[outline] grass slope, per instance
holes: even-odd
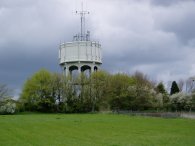
[[[42,114],[32,114],[28,115],[6,115],[0,116],[0,146],[186,146],[195,146],[195,120],[185,119],[170,119],[138,117],[134,117],[122,115],[102,114]]]

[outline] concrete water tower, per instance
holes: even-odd
[[[59,51],[59,64],[61,67],[63,71],[66,76],[71,75],[72,75],[72,71],[77,70],[78,70],[79,73],[86,71],[84,70],[89,70],[90,73],[95,71],[99,70],[101,63],[102,65],[101,47],[100,43],[95,41],[91,41],[90,38],[90,33],[89,31],[85,32],[85,15],[90,13],[88,12],[83,10],[83,6],[81,11],[76,11],[76,13],[80,15],[81,24],[80,33],[79,33],[73,37],[73,41],[60,44]]]

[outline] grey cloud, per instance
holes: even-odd
[[[158,6],[171,6],[179,3],[183,1],[186,1],[184,0],[151,0],[151,4]],[[194,1],[192,0],[186,0],[189,1]]]
[[[166,81],[173,79],[181,78],[195,74],[194,66],[195,66],[194,54],[195,40],[194,24],[195,25],[194,13],[195,1],[167,0],[138,0],[128,0],[118,1],[104,0],[86,1],[91,12],[86,21],[87,28],[91,31],[92,40],[98,40],[102,44],[103,54],[103,63],[102,68],[111,72],[124,71],[122,72],[132,73],[136,70],[140,70],[148,74],[153,78]],[[72,36],[79,31],[79,17],[74,14],[75,6],[75,2],[67,0],[49,0],[46,2],[42,0],[0,0],[0,22],[0,33],[0,82],[6,83],[19,91],[22,87],[23,83],[28,77],[41,68],[45,68],[57,72],[61,72],[58,63],[58,48],[60,42],[72,41]]]
[[[195,38],[195,28],[194,30],[195,22],[195,17],[194,19],[195,12],[195,8],[194,10],[195,5],[195,1],[181,1],[183,2],[179,4],[181,5],[174,5],[171,7],[166,8],[163,9],[155,8],[154,15],[155,24],[157,28],[164,31],[171,32],[175,33],[177,35],[181,42],[186,43],[191,39]]]
[[[112,14],[106,14],[104,19],[99,18],[101,22],[98,28],[95,32],[97,36],[102,38],[103,42],[102,43],[104,47],[105,51],[103,51],[104,55],[104,63],[103,67],[113,71],[116,70],[129,71],[141,70],[159,79],[162,77],[166,81],[170,79],[176,79],[183,77],[189,76],[192,69],[191,66],[194,62],[189,60],[190,56],[195,51],[189,50],[189,46],[188,48],[189,41],[192,46],[193,44],[194,33],[193,22],[193,17],[191,20],[191,15],[193,15],[193,9],[194,1],[176,1],[169,4],[169,7],[163,7],[159,8],[154,5],[145,5],[140,1],[138,1],[142,3],[135,3],[130,6],[124,5],[123,10],[125,10],[124,14],[116,5],[110,7],[109,10],[115,9],[114,16],[109,18]],[[132,13],[137,17],[132,17]],[[102,37],[102,34],[107,34],[105,35]],[[164,77],[167,76],[167,79]]]

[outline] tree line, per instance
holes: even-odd
[[[16,106],[12,105],[11,109],[13,109],[15,106],[17,111],[29,111],[46,112],[75,113],[81,113],[101,111],[119,111],[123,110],[138,111],[143,111],[147,110],[154,111],[190,111],[195,110],[195,93],[192,87],[190,92],[185,93],[180,90],[175,80],[172,82],[171,89],[170,93],[167,92],[163,83],[161,82],[157,84],[149,79],[148,76],[140,72],[136,72],[132,75],[124,74],[123,73],[113,74],[103,71],[94,72],[89,76],[85,75],[84,73],[74,78],[70,76],[66,77],[61,74],[57,73],[52,73],[44,69],[41,69],[25,81],[19,100],[15,101]],[[1,101],[1,106],[6,104],[6,103],[13,103],[12,99],[11,101],[7,99],[7,102],[5,100]],[[8,109],[5,105],[3,109]],[[0,112],[3,111],[0,107]],[[0,90],[0,96],[1,94],[1,88]],[[9,107],[10,104],[7,105]]]

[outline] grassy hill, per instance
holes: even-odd
[[[195,146],[195,120],[187,119],[168,119],[156,118],[129,116],[123,115],[101,114],[28,114],[24,115],[0,115],[0,145],[3,146],[175,146],[185,146],[183,145],[191,146]]]

